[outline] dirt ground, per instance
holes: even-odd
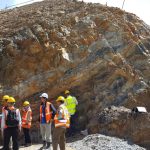
[[[20,147],[19,150],[39,150],[42,145],[43,144],[36,144],[29,147]],[[66,150],[76,150],[69,147],[66,147]],[[51,148],[48,150],[52,150],[52,146]],[[0,148],[1,148],[1,147],[0,146]]]

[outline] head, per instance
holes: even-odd
[[[8,98],[7,103],[8,107],[14,106],[16,101],[13,97],[9,97],[9,100]]]
[[[29,101],[25,101],[23,104],[23,108],[27,108],[31,106],[30,105]]]
[[[2,104],[3,106],[7,106],[7,102],[9,98],[9,96],[8,95],[4,95],[2,99]]]
[[[68,90],[67,90],[64,92],[65,96],[66,97],[70,95],[70,91]]]
[[[57,106],[59,106],[64,103],[65,99],[63,96],[59,96],[56,101]]]
[[[46,93],[42,93],[40,96],[42,104],[43,103],[45,103],[48,99],[48,94]]]

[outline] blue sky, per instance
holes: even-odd
[[[150,25],[150,0],[125,0],[124,9],[129,12],[135,13],[138,16],[148,24]],[[108,6],[112,6],[121,8],[124,0],[82,0],[85,2],[93,2],[105,4],[106,4],[106,1]],[[34,2],[37,1],[43,1],[41,0],[0,0],[0,9],[13,5],[21,3],[29,1],[28,2],[31,3],[30,1]]]

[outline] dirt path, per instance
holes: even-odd
[[[41,144],[35,144],[37,145],[33,145],[29,147],[20,147],[19,150],[39,150],[39,148],[43,145]],[[76,150],[69,147],[66,147],[66,150]],[[48,150],[53,150],[52,147]]]
[[[35,144],[37,145],[33,145],[29,147],[20,147],[19,150],[39,150],[39,148],[43,145],[41,144]],[[66,147],[66,150],[76,150],[69,147]],[[52,147],[48,150],[53,150]],[[1,145],[0,147],[1,149]]]

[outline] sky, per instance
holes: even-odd
[[[122,8],[123,1],[125,1],[123,9],[126,11],[131,12],[135,14],[143,20],[148,24],[150,25],[150,0],[82,0],[85,2],[89,2],[105,4],[106,4],[106,1],[108,6],[112,6]],[[20,3],[28,2],[24,4],[35,2],[38,1],[43,1],[41,0],[0,0],[0,9],[3,9],[10,6],[18,4],[24,5]],[[18,8],[21,5],[17,5]]]

